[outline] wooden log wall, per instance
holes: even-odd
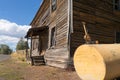
[[[83,21],[86,22],[86,26],[91,37],[93,41],[98,40],[100,44],[101,43],[115,43],[115,39],[116,35],[115,37],[116,32],[120,32],[120,16],[119,16],[114,13],[113,4],[112,0],[84,0],[86,1],[82,0],[73,0],[73,26],[74,32],[75,33],[71,34],[71,57],[73,57],[75,49],[80,45],[85,43],[84,38],[83,40],[84,34],[84,32],[83,27],[81,22]]]

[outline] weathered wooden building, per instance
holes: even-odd
[[[89,34],[91,37],[93,41],[98,40],[100,44],[105,43],[107,44],[112,43],[119,43],[120,41],[120,0],[43,0],[43,2],[39,9],[30,25],[32,26],[27,33],[26,38],[30,38],[31,40],[31,55],[30,55],[32,58],[40,56],[43,56],[44,59],[46,64],[52,66],[60,67],[62,68],[66,68],[72,64],[72,60],[74,53],[75,49],[80,45],[85,43],[83,36],[84,36],[84,31],[82,23],[83,21],[86,22],[86,26]]]

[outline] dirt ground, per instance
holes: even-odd
[[[31,66],[27,67],[26,71],[26,75],[24,77],[25,80],[80,80],[75,71],[68,71],[61,69],[53,67],[47,66]]]
[[[12,59],[10,59],[0,62],[0,80],[80,80],[78,76],[75,71],[67,71],[63,69],[52,67],[44,65],[38,66],[31,66],[31,65],[26,63],[24,60],[25,59],[22,59],[19,57],[20,60]],[[20,61],[21,60],[23,61]]]

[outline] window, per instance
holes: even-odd
[[[116,10],[120,10],[120,0],[113,0],[113,8]]]
[[[51,0],[51,6],[52,12],[56,10],[57,6],[57,0]]]
[[[54,26],[51,30],[51,38],[50,43],[50,47],[54,47],[55,45],[55,28]]]
[[[120,32],[116,32],[116,43],[120,43]]]

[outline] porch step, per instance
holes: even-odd
[[[31,58],[32,60],[32,65],[39,66],[40,65],[44,65],[45,64],[44,57],[45,56],[35,56]]]

